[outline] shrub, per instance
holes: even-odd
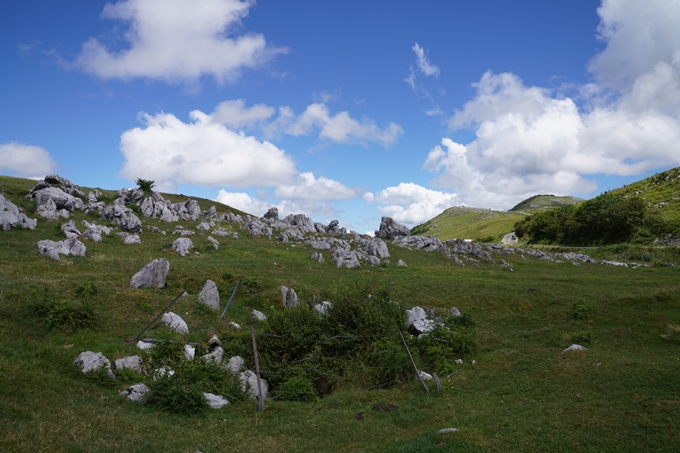
[[[155,185],[155,181],[151,180],[147,180],[140,178],[138,178],[135,183],[143,190],[145,194],[149,195],[151,194],[153,190],[153,186]]]
[[[308,402],[315,402],[318,398],[314,386],[308,377],[304,374],[300,374],[286,379],[279,387],[275,394],[285,400],[291,401]]]
[[[593,310],[592,307],[586,299],[580,299],[573,303],[571,311],[568,316],[573,319],[578,320],[588,319],[592,313]]]
[[[24,313],[31,318],[37,319],[38,323],[49,330],[56,329],[61,329],[69,333],[81,329],[94,328],[99,326],[99,319],[92,305],[88,303],[75,302],[63,300],[53,302],[48,300],[39,301],[27,306]]]
[[[150,387],[151,391],[147,399],[147,403],[160,409],[177,414],[188,415],[196,415],[203,414],[208,407],[208,405],[200,389],[193,385],[187,385],[180,376],[167,374],[163,377],[158,379],[152,383]]]

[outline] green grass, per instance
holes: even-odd
[[[648,203],[649,210],[660,215],[670,220],[680,220],[680,167],[676,167],[620,188],[612,190],[613,193],[621,194],[627,196],[638,196]],[[659,203],[664,203],[664,206],[660,206]]]
[[[680,322],[680,268],[659,266],[636,269],[549,263],[516,255],[502,256],[515,269],[512,273],[492,264],[460,267],[440,254],[415,251],[390,246],[391,265],[337,270],[325,252],[325,264],[308,259],[312,251],[302,244],[285,244],[239,232],[240,239],[218,238],[222,245],[216,252],[199,232],[191,238],[200,254],[181,257],[170,250],[173,225],[146,218],[141,246],[125,246],[113,235],[98,243],[86,242],[87,257],[63,257],[59,263],[39,256],[34,245],[40,239],[63,240],[59,223],[39,220],[37,231],[12,230],[0,233],[0,451],[113,452],[330,451],[399,452],[462,451],[639,452],[680,450],[680,341],[676,330]],[[139,353],[130,342],[180,291],[190,292],[171,309],[188,321],[191,340],[205,343],[212,334],[228,331],[227,321],[197,305],[196,295],[208,277],[217,283],[224,305],[238,279],[249,279],[249,285],[242,285],[226,317],[245,327],[263,328],[248,315],[253,307],[269,315],[282,310],[279,285],[295,288],[302,300],[329,298],[336,290],[355,284],[389,289],[390,298],[405,306],[432,307],[441,314],[453,305],[471,314],[477,326],[477,365],[454,366],[452,376],[442,376],[443,392],[437,393],[432,382],[428,395],[414,379],[387,389],[362,390],[348,385],[326,397],[309,402],[267,400],[263,414],[257,414],[257,403],[249,399],[199,416],[175,415],[153,406],[129,403],[116,395],[125,383],[85,377],[71,362],[84,350],[100,351],[111,360]],[[171,265],[166,289],[130,289],[129,278],[141,267],[158,256],[169,259]],[[678,250],[614,246],[586,252],[601,258],[646,256],[652,262],[674,261]],[[29,212],[34,208],[23,196],[34,182],[1,177],[0,191]],[[61,301],[77,322],[51,325],[36,307]],[[583,354],[559,355],[575,339],[591,342]],[[370,408],[383,402],[398,405],[396,412],[375,412]],[[96,216],[76,214],[74,220],[107,224]],[[457,434],[437,435],[438,428],[458,427]],[[146,224],[168,231],[167,236],[147,231]],[[154,327],[148,336],[161,336],[162,328]],[[409,265],[404,269],[393,265],[401,258]],[[198,199],[203,210],[214,202]],[[199,222],[179,222],[188,229]],[[220,214],[231,209],[217,204]]]
[[[412,234],[425,235],[433,235],[442,241],[459,238],[477,240],[491,237],[494,242],[500,241],[504,235],[510,233],[515,223],[525,218],[524,213],[497,211],[486,209],[459,207],[452,207],[427,222],[412,229]]]

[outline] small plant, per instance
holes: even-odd
[[[135,183],[139,186],[138,187],[142,189],[145,194],[149,195],[153,192],[153,188],[155,184],[155,181],[151,180],[147,180],[140,178],[138,178]]]
[[[314,386],[307,376],[300,374],[302,375],[293,376],[285,380],[279,387],[276,393],[276,395],[281,397],[282,399],[290,401],[309,402],[315,402],[318,398]]]
[[[28,307],[26,313],[35,318],[49,330],[56,329],[62,329],[67,332],[72,332],[79,329],[93,328],[99,326],[99,319],[93,308],[90,304],[82,303],[76,303],[69,301],[62,300],[54,302],[44,301],[38,302]]]
[[[660,336],[667,341],[672,342],[670,343],[680,344],[680,325],[676,324],[667,323],[666,328],[666,333]]]
[[[589,345],[592,343],[591,338],[591,332],[587,331],[589,332],[578,332],[572,335],[571,339],[571,343],[574,344],[585,345],[585,344]]]
[[[162,410],[183,415],[199,415],[204,413],[208,406],[201,390],[197,387],[193,385],[187,385],[180,376],[166,374],[165,376],[155,381],[151,384],[151,391],[146,403],[150,405],[155,406]]]
[[[584,299],[580,299],[572,304],[572,309],[570,313],[569,312],[569,317],[575,320],[581,320],[588,319],[591,315],[593,311],[592,307],[588,301]]]
[[[83,298],[96,295],[98,291],[97,285],[93,282],[88,282],[81,284],[76,287],[76,293],[79,297]]]

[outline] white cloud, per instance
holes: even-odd
[[[248,108],[245,107],[245,102],[242,98],[237,100],[225,101],[219,104],[211,115],[212,121],[232,127],[237,129],[245,127],[252,127],[265,122],[277,111],[272,107],[267,106],[263,104],[258,104]]]
[[[297,214],[302,213],[308,216],[316,216],[333,217],[337,215],[337,211],[331,206],[323,202],[304,200],[297,201],[285,200],[269,201],[254,197],[242,192],[231,192],[221,189],[216,197],[216,201],[233,207],[258,217],[263,216],[270,208],[275,207],[279,210],[279,217],[282,218],[290,214]]]
[[[286,52],[286,49],[270,47],[262,34],[250,33],[240,34],[236,32],[255,0],[216,0],[205,2],[197,2],[193,0],[122,0],[114,4],[107,4],[101,14],[104,19],[120,20],[129,27],[120,37],[128,47],[121,50],[110,50],[95,38],[91,38],[83,44],[81,53],[75,62],[75,66],[105,79],[117,78],[124,79],[140,77],[170,81],[181,80],[194,80],[203,75],[210,75],[220,82],[236,79],[241,68],[251,68],[261,65],[277,54]]]
[[[339,182],[322,176],[317,179],[310,171],[299,174],[297,183],[293,185],[281,185],[275,188],[275,195],[280,198],[288,198],[313,201],[334,201],[352,198],[356,196],[356,191],[345,186]]]
[[[378,206],[378,210],[385,215],[393,218],[399,222],[412,225],[424,222],[434,217],[450,207],[460,203],[458,195],[428,189],[413,183],[401,183],[397,186],[389,187],[375,194],[368,192],[364,194],[364,198],[368,203],[378,202],[383,206]]]
[[[588,175],[635,175],[657,168],[680,165],[680,27],[680,2],[647,2],[643,5],[631,0],[604,0],[599,12],[602,19],[599,33],[607,42],[607,47],[591,61],[590,68],[598,81],[576,88],[584,102],[580,108],[574,100],[546,88],[525,86],[517,75],[486,73],[474,86],[477,90],[477,96],[449,119],[451,129],[471,128],[477,137],[465,146],[446,138],[442,140],[445,150],[438,146],[431,150],[423,167],[437,175],[434,182],[441,187],[455,188],[465,202],[472,205],[506,208],[526,197],[539,193],[586,193],[596,189],[595,183],[584,178]]]
[[[422,73],[427,76],[435,75],[433,76],[438,77],[440,73],[440,69],[435,65],[430,62],[425,55],[424,49],[417,44],[419,43],[415,43],[412,49],[416,55],[417,59],[417,66]]]
[[[309,135],[313,130],[319,129],[319,138],[341,143],[354,143],[379,142],[386,146],[394,144],[403,132],[402,126],[392,122],[384,129],[379,128],[372,119],[365,118],[361,121],[352,118],[347,111],[342,111],[332,115],[325,103],[314,103],[309,105],[303,113],[295,117],[290,107],[282,107],[279,111],[280,115],[272,124],[271,132],[279,130],[287,134],[295,136]]]
[[[121,151],[126,160],[122,172],[123,176],[133,180],[139,177],[155,180],[159,187],[172,191],[178,184],[191,184],[208,186],[223,185],[242,187],[259,185],[266,186],[288,183],[297,172],[291,157],[271,143],[235,132],[220,124],[211,121],[211,117],[198,110],[190,113],[192,121],[186,124],[171,114],[161,113],[155,115],[143,114],[145,126],[128,130],[121,135]]]
[[[0,172],[8,172],[16,176],[29,177],[43,176],[52,173],[56,170],[57,165],[50,155],[48,151],[41,147],[22,144],[15,142],[0,144]]]

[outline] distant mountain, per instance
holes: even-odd
[[[577,204],[585,200],[580,198],[571,196],[558,196],[548,194],[544,195],[535,195],[519,203],[508,211],[510,212],[523,211],[528,211],[540,209],[547,209],[560,206],[572,204]]]

